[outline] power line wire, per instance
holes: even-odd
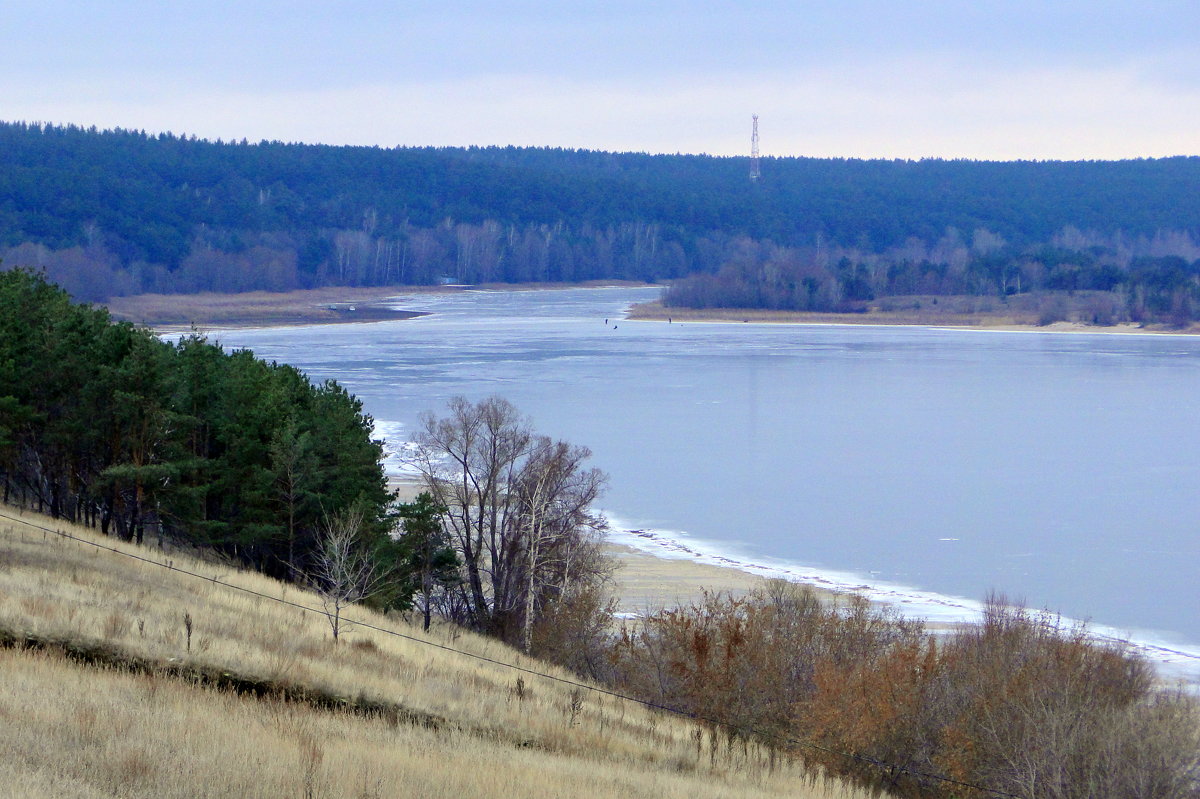
[[[463,650],[343,616],[342,623],[363,628],[526,674],[632,703],[694,721],[739,732],[748,731],[763,738],[849,759],[892,772],[936,781],[1011,799],[1027,799],[1021,795],[986,787],[933,772],[927,772],[873,758],[869,756],[845,751],[751,727],[735,728],[732,724],[617,692],[613,690],[542,672],[534,669]],[[326,611],[231,583],[156,560],[128,552],[1,512],[0,517],[83,544],[241,592],[308,612],[328,616]]]

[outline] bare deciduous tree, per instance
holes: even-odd
[[[584,468],[590,450],[533,434],[528,423],[507,400],[493,396],[474,404],[461,397],[451,400],[446,418],[425,415],[412,462],[421,470],[427,490],[446,511],[443,517],[463,565],[462,606],[472,627],[513,640],[528,651],[533,643],[533,628],[546,605],[607,574],[607,566],[595,546],[606,525],[590,508],[604,487],[605,477],[600,470]]]
[[[592,455],[589,449],[542,437],[537,437],[520,473],[515,489],[520,509],[519,544],[524,551],[524,564],[512,563],[514,570],[523,567],[524,575],[519,591],[522,595],[522,648],[528,653],[531,647],[533,625],[539,605],[569,593],[577,583],[585,582],[590,575],[586,571],[595,559],[590,557],[588,532],[598,532],[604,529],[604,521],[590,509],[604,486],[605,476],[597,468],[585,469],[582,464]]]
[[[343,630],[349,626],[342,614],[345,607],[361,602],[381,592],[387,584],[390,570],[379,559],[376,552],[363,541],[364,513],[361,508],[352,508],[339,515],[327,519],[322,530],[320,546],[307,573],[309,582],[321,598],[323,610],[331,627],[334,642],[337,643]]]

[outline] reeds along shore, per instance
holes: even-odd
[[[523,657],[500,643],[451,628],[434,628],[427,637],[402,621],[356,608],[352,617],[382,629],[351,628],[343,644],[332,644],[324,617],[277,600],[319,609],[319,600],[300,589],[224,565],[128,544],[0,507],[0,628],[12,638],[64,642],[37,650],[8,646],[0,656],[0,786],[18,786],[22,797],[277,797],[364,797],[406,795],[429,797],[712,797],[867,797],[748,742],[736,746],[698,726],[577,685],[567,672]],[[215,686],[205,673],[265,682],[279,689],[260,697]],[[297,686],[337,700],[347,710],[322,709],[310,702],[279,700]],[[110,659],[86,665],[71,657],[72,641],[86,644]],[[67,531],[79,541],[58,536],[46,528]]]

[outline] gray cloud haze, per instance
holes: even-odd
[[[165,130],[209,137],[393,145],[517,144],[660,152],[744,153],[748,148],[750,113],[760,113],[764,154],[861,157],[1122,158],[1196,153],[1200,100],[1199,4],[1192,2],[886,2],[637,3],[327,2],[9,2],[0,7],[0,118]]]

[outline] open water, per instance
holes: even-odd
[[[336,378],[362,399],[394,452],[410,436],[422,411],[442,412],[449,397],[503,395],[530,416],[537,431],[589,446],[611,481],[603,503],[625,540],[660,555],[737,561],[764,571],[859,587],[932,619],[969,618],[992,590],[1163,648],[1151,652],[1195,677],[1200,670],[1200,337],[964,331],[933,328],[628,322],[620,318],[628,304],[657,297],[658,290],[621,288],[517,292],[470,292],[397,298],[396,306],[432,314],[414,321],[215,332],[214,339],[299,367],[315,379]]]

